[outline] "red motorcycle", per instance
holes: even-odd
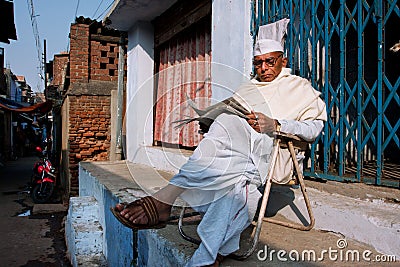
[[[49,201],[53,194],[56,178],[55,170],[52,166],[51,161],[44,155],[46,154],[40,146],[36,147],[36,151],[39,155],[40,160],[34,163],[33,172],[31,184],[31,197],[35,203],[45,203]]]

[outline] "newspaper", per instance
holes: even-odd
[[[203,133],[207,132],[209,127],[218,116],[223,113],[236,115],[246,119],[246,115],[250,114],[251,112],[237,101],[237,100],[232,97],[228,98],[223,101],[217,103],[206,108],[202,110],[197,107],[193,100],[192,100],[187,96],[187,102],[191,108],[195,111],[198,117],[182,119],[180,120],[174,121],[174,123],[180,123],[174,127],[179,128],[189,123],[194,121],[198,121],[201,129],[198,133]]]

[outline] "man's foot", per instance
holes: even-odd
[[[161,224],[165,227],[165,222],[168,221],[170,214],[172,206],[164,203],[151,196],[147,196],[128,204],[121,203],[116,205],[112,211],[113,213],[119,221],[128,227],[136,229],[142,226],[146,229],[147,228],[152,228]]]

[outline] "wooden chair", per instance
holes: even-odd
[[[275,141],[273,154],[269,173],[268,173],[265,187],[259,212],[253,239],[252,244],[246,252],[242,254],[231,254],[230,257],[239,260],[243,260],[249,257],[254,251],[258,242],[261,231],[263,221],[269,222],[304,231],[309,231],[314,227],[315,221],[310,202],[305,188],[303,173],[296,158],[296,150],[305,151],[308,147],[309,143],[294,135],[281,132],[275,132]],[[273,183],[272,176],[276,161],[278,154],[278,147],[289,150],[294,166],[296,176],[285,185],[299,185],[304,198],[309,218],[309,225],[303,225],[289,222],[285,222],[269,218],[265,218],[265,214],[268,201],[270,195],[271,187]],[[178,223],[179,232],[184,239],[195,244],[201,244],[200,240],[191,237],[186,234],[183,229],[183,219],[185,216],[185,208],[182,209]]]

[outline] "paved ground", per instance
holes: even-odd
[[[222,266],[236,267],[243,266],[336,266],[400,266],[400,262],[396,256],[379,252],[372,246],[353,239],[339,232],[314,229],[310,231],[300,231],[269,223],[264,223],[259,242],[253,254],[245,261],[237,261],[229,258],[224,260]],[[318,189],[335,194],[341,194],[349,196],[354,196],[354,200],[359,199],[373,199],[378,198],[387,203],[398,203],[399,193],[397,189],[387,188],[376,188],[362,184],[352,184],[329,182],[322,184],[316,182],[306,181],[308,188]],[[250,245],[250,238],[253,227],[249,227],[242,235],[241,248],[248,248]],[[191,236],[196,236],[195,230],[195,226],[189,225],[185,227]],[[186,242],[183,249],[194,251],[196,246]],[[180,236],[175,234],[177,237],[172,239],[178,246],[182,246]],[[176,232],[176,225],[165,231]],[[284,221],[288,221],[282,216],[275,216]],[[330,218],[333,222],[338,218]],[[348,222],[350,226],[353,222]]]
[[[65,256],[66,249],[64,239],[63,219],[66,214],[66,208],[59,204],[43,205],[34,205],[29,195],[21,192],[30,178],[32,166],[37,159],[36,157],[25,157],[17,160],[7,162],[6,165],[0,168],[0,234],[1,238],[0,247],[0,266],[44,266],[49,267],[66,266],[70,266],[68,261]]]
[[[396,256],[379,252],[372,246],[356,240],[339,232],[314,229],[310,231],[300,231],[269,223],[264,223],[259,242],[253,254],[244,262],[234,260],[229,258],[224,260],[222,265],[231,267],[248,266],[365,266],[400,266],[399,260]],[[398,189],[370,186],[363,184],[351,184],[332,182],[328,182],[322,183],[310,181],[305,181],[309,190],[316,189],[322,190],[326,193],[335,194],[352,197],[353,201],[371,199],[379,199],[386,203],[398,203],[399,193]],[[250,245],[249,238],[254,227],[249,227],[242,236],[241,247],[248,248]],[[188,233],[192,236],[196,236],[195,227],[188,225],[186,228]],[[197,247],[190,244],[184,249],[193,250]],[[283,221],[288,221],[282,216],[277,215],[276,217]],[[179,238],[173,239],[177,244],[180,242]],[[169,231],[176,231],[172,226]],[[334,221],[338,219],[332,217],[331,220]],[[349,225],[353,225],[353,222],[348,222]],[[365,234],[370,234],[367,229]],[[395,224],[400,217],[398,215]]]

